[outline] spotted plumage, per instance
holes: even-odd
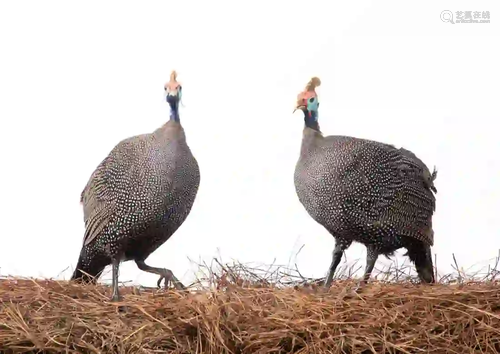
[[[304,112],[305,124],[300,155],[296,167],[294,177],[296,192],[301,203],[312,218],[327,229],[335,238],[336,244],[325,285],[329,286],[343,253],[353,241],[364,244],[367,248],[367,263],[363,282],[367,281],[380,254],[390,256],[398,249],[403,247],[408,250],[407,254],[414,263],[420,278],[425,282],[434,282],[433,268],[430,248],[434,243],[432,221],[436,200],[434,195],[437,191],[433,183],[438,171],[431,173],[422,161],[410,151],[380,142],[346,136],[323,136],[319,128],[317,108],[319,104],[316,94],[306,99],[299,97],[298,107]]]
[[[174,109],[168,122],[153,132],[128,138],[118,143],[92,174],[81,195],[84,213],[85,231],[83,244],[77,266],[72,279],[86,279],[84,272],[96,278],[108,264],[113,264],[113,299],[118,301],[118,266],[121,261],[134,260],[140,269],[149,272],[161,275],[158,285],[164,277],[166,284],[171,279],[178,288],[184,287],[168,269],[150,267],[144,262],[149,255],[170,238],[186,219],[189,214],[196,197],[200,181],[199,166],[186,141],[185,133],[174,104]]]

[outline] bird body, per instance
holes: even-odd
[[[200,173],[198,164],[187,143],[185,134],[177,113],[171,116],[170,120],[152,133],[139,135],[125,139],[118,143],[94,171],[81,194],[81,202],[83,206],[85,227],[84,240],[77,266],[72,278],[73,280],[85,278],[85,272],[96,278],[108,264],[112,264],[118,270],[118,262],[135,260],[140,269],[161,275],[161,279],[170,277],[177,282],[169,270],[147,266],[144,262],[147,257],[171,237],[187,218],[195,201],[200,181]]]
[[[373,141],[344,136],[313,137],[317,141],[312,141],[306,137],[303,142],[302,151],[296,167],[294,179],[298,197],[312,218],[327,228],[330,232],[341,235],[346,234],[354,241],[378,245],[385,251],[380,253],[391,253],[401,236],[414,237],[433,246],[432,222],[431,217],[435,207],[434,197],[431,191],[420,193],[425,181],[423,176],[429,173],[427,167],[421,166],[393,146]],[[420,213],[412,211],[412,207],[424,209]],[[304,135],[314,134],[310,129]],[[373,231],[380,230],[380,235]],[[385,227],[387,232],[381,232]]]
[[[310,216],[332,234],[336,240],[332,263],[325,283],[329,284],[343,252],[353,241],[364,244],[368,251],[365,281],[369,276],[379,254],[390,256],[398,249],[404,247],[408,249],[408,255],[415,264],[420,277],[425,281],[430,282],[434,281],[430,248],[434,243],[434,235],[432,227],[432,217],[435,210],[434,182],[437,172],[431,174],[425,164],[410,151],[402,148],[398,149],[392,145],[370,140],[346,136],[325,136],[320,132],[317,120],[317,112],[310,113],[307,108],[312,105],[299,99],[305,114],[305,124],[300,154],[296,167],[294,177],[296,192],[299,200]]]

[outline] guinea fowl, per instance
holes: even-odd
[[[146,258],[173,235],[186,219],[190,212],[196,197],[200,181],[199,166],[186,141],[185,133],[180,121],[178,105],[182,88],[176,81],[174,71],[166,99],[170,106],[171,114],[168,122],[151,133],[130,137],[118,143],[92,174],[81,195],[86,230],[80,256],[72,280],[95,281],[107,265],[112,264],[112,273],[113,301],[120,300],[118,285],[118,273],[120,261],[134,260],[140,270],[160,275],[158,288],[164,278],[166,288],[171,280],[177,289],[185,289],[169,269],[152,267],[145,263]]]
[[[332,284],[333,275],[341,259],[343,253],[354,241],[366,245],[367,255],[365,272],[360,284],[367,283],[379,255],[392,256],[397,249],[407,248],[406,254],[415,265],[420,280],[425,283],[435,283],[431,251],[434,240],[432,221],[436,200],[433,192],[437,193],[434,183],[437,173],[436,168],[432,174],[424,163],[411,152],[403,148],[398,149],[391,145],[379,142],[347,136],[323,136],[318,125],[318,112],[319,102],[315,90],[322,82],[314,76],[307,85],[305,91],[298,95],[296,109],[303,111],[305,124],[299,158],[295,168],[294,179],[297,196],[309,215],[326,229],[335,239],[335,246],[330,267],[324,284],[327,288]]]

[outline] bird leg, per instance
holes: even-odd
[[[350,246],[351,242],[341,239],[336,239],[336,244],[333,252],[331,265],[330,265],[327,276],[324,283],[324,287],[329,288],[331,285],[333,278],[333,276],[341,260],[343,252]]]
[[[162,286],[161,285],[161,281],[165,278],[165,289],[167,289],[171,280],[176,290],[186,290],[185,286],[175,277],[171,270],[163,268],[152,267],[146,264],[144,260],[136,260],[137,265],[140,270],[151,273],[161,275],[157,283],[158,287]]]
[[[367,254],[365,272],[363,277],[360,283],[360,285],[365,285],[368,281],[374,268],[376,262],[378,258],[378,251],[373,248],[369,247],[367,247]]]
[[[118,279],[119,267],[120,261],[117,259],[113,259],[112,262],[112,285],[113,291],[111,301],[113,302],[117,302],[121,300],[121,297],[119,293],[118,283]]]

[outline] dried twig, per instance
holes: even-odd
[[[125,313],[118,311],[117,305],[107,302],[111,289],[105,285],[80,285],[63,281],[14,278],[0,278],[0,351],[59,353],[114,353],[118,352],[157,353],[265,353],[269,352],[298,353],[312,352],[319,353],[335,352],[342,353],[367,352],[386,353],[453,352],[457,353],[492,352],[500,350],[500,287],[496,281],[500,252],[495,264],[488,268],[488,274],[465,274],[454,259],[456,273],[441,276],[438,284],[430,286],[414,284],[411,266],[395,264],[372,274],[374,278],[358,295],[350,291],[357,282],[352,277],[356,263],[342,265],[329,292],[321,291],[322,280],[308,277],[300,272],[296,265],[291,269],[274,263],[267,266],[246,265],[235,261],[229,264],[218,259],[199,265],[201,275],[191,287],[189,293],[142,288],[139,296],[134,286],[123,286]]]

